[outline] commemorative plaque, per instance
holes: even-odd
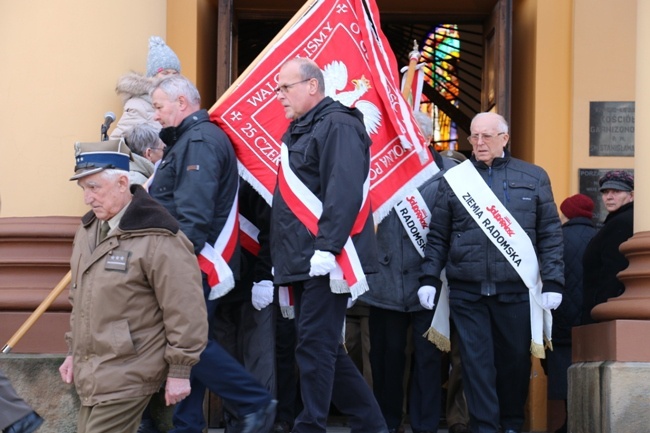
[[[589,156],[634,156],[635,105],[634,101],[613,102],[607,101],[590,101],[589,132]]]
[[[593,220],[598,228],[600,227],[608,213],[602,201],[598,181],[603,176],[609,171],[616,170],[626,171],[633,175],[635,170],[629,169],[611,169],[579,169],[579,192],[588,196],[593,200],[595,205],[594,210],[594,215]]]

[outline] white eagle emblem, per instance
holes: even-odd
[[[325,84],[325,95],[330,97],[349,107],[355,107],[362,112],[366,131],[369,135],[377,133],[381,120],[381,114],[376,105],[368,101],[359,99],[371,88],[369,80],[362,75],[361,78],[350,80],[355,89],[349,91],[341,92],[346,86],[348,82],[348,73],[346,65],[340,61],[334,61],[324,67],[323,72]]]

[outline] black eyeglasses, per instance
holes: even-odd
[[[284,94],[286,94],[288,90],[289,89],[294,86],[298,84],[306,82],[311,80],[313,78],[310,78],[289,84],[279,86],[274,89],[275,93],[277,94],[281,92]]]

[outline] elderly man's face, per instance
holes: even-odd
[[[299,70],[299,64],[291,62],[284,65],[281,69],[279,73],[277,93],[277,98],[284,108],[286,118],[291,119],[297,119],[306,113],[318,103],[319,99],[314,96],[317,89],[316,79],[303,79]]]
[[[154,120],[159,122],[163,127],[174,127],[179,125],[184,118],[181,109],[183,102],[181,98],[172,100],[170,100],[167,94],[160,89],[156,89],[152,95],[152,104],[154,108]]]
[[[499,125],[499,121],[496,116],[486,115],[473,120],[471,126],[471,133],[469,140],[472,145],[474,155],[477,160],[481,161],[490,166],[495,158],[501,157],[509,138],[509,134],[498,131]]]
[[[100,172],[79,179],[77,183],[83,189],[84,197],[84,203],[90,206],[99,220],[106,221],[116,215],[130,201],[131,197],[129,186],[128,175],[124,171],[125,174],[114,177],[105,176],[104,172]]]
[[[617,210],[622,206],[633,201],[633,192],[624,191],[612,189],[606,189],[601,192],[601,196],[604,204],[606,208],[609,213],[613,212]]]

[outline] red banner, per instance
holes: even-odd
[[[240,173],[270,204],[275,186],[280,154],[280,138],[290,124],[281,105],[276,99],[274,90],[277,86],[280,66],[289,59],[299,56],[311,58],[320,66],[324,74],[326,95],[347,105],[363,111],[366,128],[373,143],[371,147],[370,196],[376,222],[380,221],[396,202],[437,172],[411,110],[401,94],[396,60],[380,28],[377,7],[373,0],[321,0],[314,2],[313,6],[267,48],[262,58],[230,89],[231,93],[211,108],[211,119],[223,129],[234,144],[239,163]]]

